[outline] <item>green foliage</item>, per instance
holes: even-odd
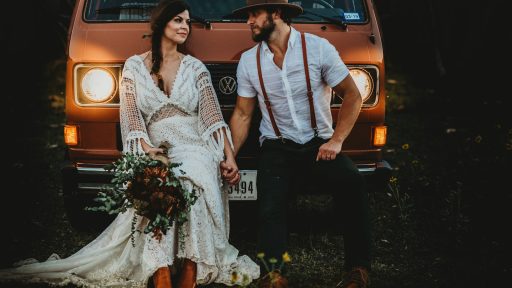
[[[181,184],[173,169],[179,167],[181,163],[164,162],[152,158],[146,154],[125,153],[118,159],[104,168],[113,172],[112,185],[104,187],[94,200],[100,204],[95,207],[85,207],[89,211],[104,212],[110,214],[116,214],[124,212],[130,208],[134,208],[136,213],[132,222],[132,244],[135,245],[133,237],[136,231],[137,215],[144,216],[150,220],[144,230],[144,234],[153,233],[157,239],[161,238],[161,233],[167,231],[175,222],[179,227],[188,220],[188,213],[198,197],[195,190],[187,191]],[[180,241],[184,238],[180,230]],[[181,174],[185,174],[183,170],[179,170]]]

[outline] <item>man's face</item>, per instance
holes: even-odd
[[[254,10],[249,12],[249,16],[247,22],[251,29],[252,33],[252,37],[255,42],[268,41],[272,32],[275,30],[275,24],[273,20],[272,15],[267,12],[266,10],[262,9]]]

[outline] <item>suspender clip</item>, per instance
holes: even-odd
[[[314,136],[317,137],[318,137],[319,132],[318,134],[318,128],[316,127],[313,128],[314,132]]]

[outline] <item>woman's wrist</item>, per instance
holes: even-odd
[[[145,140],[144,139],[140,139],[141,145],[142,148],[144,153],[146,153],[152,148],[154,148],[151,145],[147,144]]]

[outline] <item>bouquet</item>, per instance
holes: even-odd
[[[113,171],[112,185],[100,191],[94,200],[101,204],[96,207],[87,207],[86,209],[92,211],[101,211],[113,214],[124,212],[129,208],[134,208],[136,213],[132,222],[131,239],[134,246],[135,225],[137,221],[137,215],[144,216],[150,220],[144,230],[146,234],[152,232],[156,239],[160,240],[163,232],[172,227],[173,223],[180,226],[187,221],[187,213],[197,199],[196,190],[188,191],[183,187],[172,170],[182,163],[171,163],[167,157],[166,146],[161,145],[165,152],[152,157],[147,154],[123,153],[119,159],[104,168],[109,171]],[[182,174],[186,172],[180,170]]]

